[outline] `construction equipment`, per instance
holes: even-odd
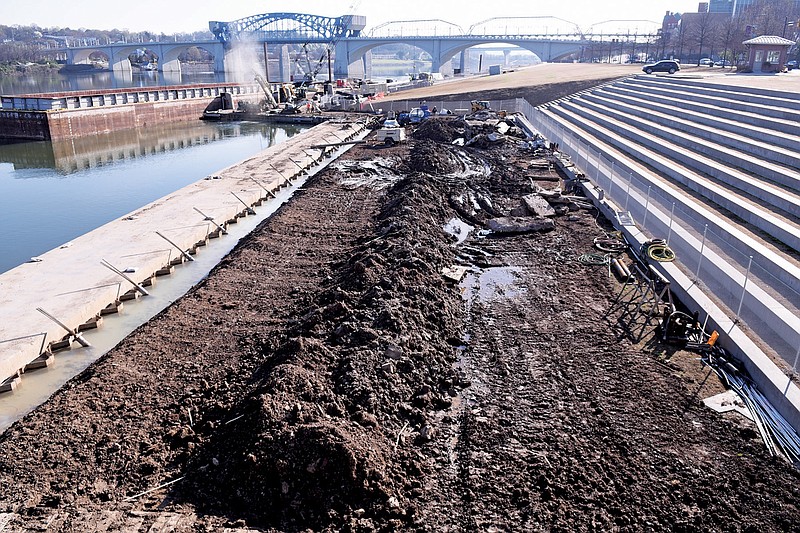
[[[681,311],[676,310],[671,313],[665,315],[660,326],[662,342],[669,344],[684,346],[691,342],[697,344],[701,344],[702,329],[698,320],[699,313],[695,311],[694,315],[690,315]]]
[[[413,124],[418,124],[426,119],[431,116],[430,110],[427,105],[423,104],[418,107],[413,108],[409,113],[409,122]]]
[[[406,139],[405,130],[396,119],[387,119],[381,128],[376,132],[376,140],[380,143],[382,143],[387,146],[391,146],[397,143],[403,142]]]
[[[490,109],[490,101],[482,101],[472,100],[471,103],[471,111],[474,112]]]
[[[268,83],[264,77],[256,73],[255,76],[255,80],[261,87],[265,94],[267,102],[267,107],[270,109],[275,109],[279,106],[273,95]]]

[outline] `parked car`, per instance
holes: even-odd
[[[787,69],[788,70],[792,70],[798,68],[798,61],[796,60],[789,60],[785,65]]]
[[[645,73],[650,74],[654,72],[668,72],[670,75],[681,69],[679,63],[674,60],[662,60],[655,63],[645,65],[642,69]]]
[[[703,58],[699,60],[699,65],[704,66],[712,66],[713,64],[713,60],[709,58]]]

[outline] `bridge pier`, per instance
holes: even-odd
[[[164,62],[159,64],[159,70],[164,73],[171,73],[180,75],[181,71],[180,62],[177,58],[173,60]]]
[[[360,54],[350,49],[350,43],[343,40],[336,44],[334,62],[334,78],[358,78],[367,79],[371,74],[371,61],[372,55],[368,49],[365,53]]]
[[[130,60],[126,57],[118,60],[113,62],[112,69],[115,72],[124,73],[128,73],[132,72],[132,68]]]
[[[277,79],[270,81],[282,82],[286,83],[292,81],[292,64],[290,60],[288,46],[289,45],[279,45],[278,50],[278,67],[279,71]]]

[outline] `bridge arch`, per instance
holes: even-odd
[[[337,43],[335,59],[335,73],[337,77],[351,77],[351,73],[364,71],[364,76],[368,75],[364,60],[366,54],[375,48],[388,44],[406,44],[414,46],[429,54],[432,59],[432,72],[440,72],[442,66],[464,50],[484,44],[507,44],[517,46],[533,53],[545,62],[554,61],[574,53],[580,53],[584,43],[578,40],[563,40],[514,38],[504,39],[488,36],[484,37],[465,36],[443,39],[421,37],[417,39],[400,38],[362,39],[356,41],[344,40]]]
[[[164,72],[181,73],[181,57],[188,53],[191,49],[196,48],[206,52],[216,64],[221,58],[217,58],[213,47],[207,47],[200,43],[196,44],[190,43],[180,43],[173,45],[162,45],[160,50],[161,54],[159,68]]]
[[[370,51],[381,46],[393,44],[403,44],[410,45],[428,54],[432,59],[433,64],[432,71],[438,71],[440,66],[436,64],[436,51],[434,45],[434,41],[421,39],[413,43],[398,39],[386,38],[364,42],[352,43],[352,41],[345,41],[337,43],[335,55],[334,68],[336,75],[340,77],[370,77],[365,59]],[[351,76],[354,72],[359,75]]]
[[[270,39],[281,38],[321,40],[329,42],[337,40],[343,37],[358,37],[365,26],[365,17],[349,15],[334,18],[309,14],[280,12],[255,15],[230,22],[213,21],[209,22],[209,29],[220,42],[227,44],[233,41],[242,40],[247,40],[259,33],[264,34],[269,34]]]
[[[580,53],[583,45],[579,43],[560,43],[549,41],[514,40],[502,41],[495,39],[489,40],[477,41],[466,43],[460,43],[444,48],[441,52],[439,60],[440,65],[443,65],[450,61],[457,55],[465,51],[474,47],[486,44],[505,44],[515,46],[528,51],[535,55],[543,62],[557,61],[574,53]]]

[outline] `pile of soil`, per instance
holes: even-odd
[[[463,120],[459,118],[445,119],[438,117],[432,117],[419,125],[414,131],[412,135],[414,139],[421,140],[427,140],[441,144],[448,144],[459,138],[468,138],[470,134],[466,133],[470,126]]]
[[[788,531],[800,522],[798,470],[767,454],[751,422],[735,414],[721,416],[705,408],[700,400],[724,388],[692,355],[658,343],[653,325],[624,319],[611,306],[621,286],[606,270],[577,261],[610,227],[592,208],[565,212],[547,233],[492,235],[484,231],[488,220],[509,214],[526,194],[552,186],[558,171],[530,162],[543,156],[515,143],[460,148],[442,140],[462,125],[431,120],[410,143],[380,150],[397,176],[392,187],[342,186],[350,170],[375,157],[375,149],[357,146],[348,154],[357,164],[326,169],[241,244],[193,291],[124,340],[119,346],[0,437],[0,522],[21,530],[110,531],[175,529],[181,531],[645,531]],[[456,219],[462,229],[458,239],[443,229]],[[464,274],[458,284],[443,275],[445,270]]]
[[[443,292],[439,266],[453,262],[453,252],[439,227],[418,222],[422,220],[441,220],[446,214],[443,199],[425,176],[413,173],[392,187],[377,216],[375,233],[353,248],[348,259],[335,265],[327,286],[296,314],[282,334],[259,345],[263,359],[255,389],[237,411],[244,414],[228,431],[211,439],[194,460],[197,465],[217,464],[212,470],[197,467],[189,493],[193,502],[218,510],[235,510],[254,524],[290,530],[356,522],[407,526],[415,515],[415,502],[408,497],[407,472],[421,470],[420,460],[410,453],[396,453],[394,442],[431,440],[430,410],[449,406],[457,391],[452,342],[461,338],[461,307],[448,290]]]

